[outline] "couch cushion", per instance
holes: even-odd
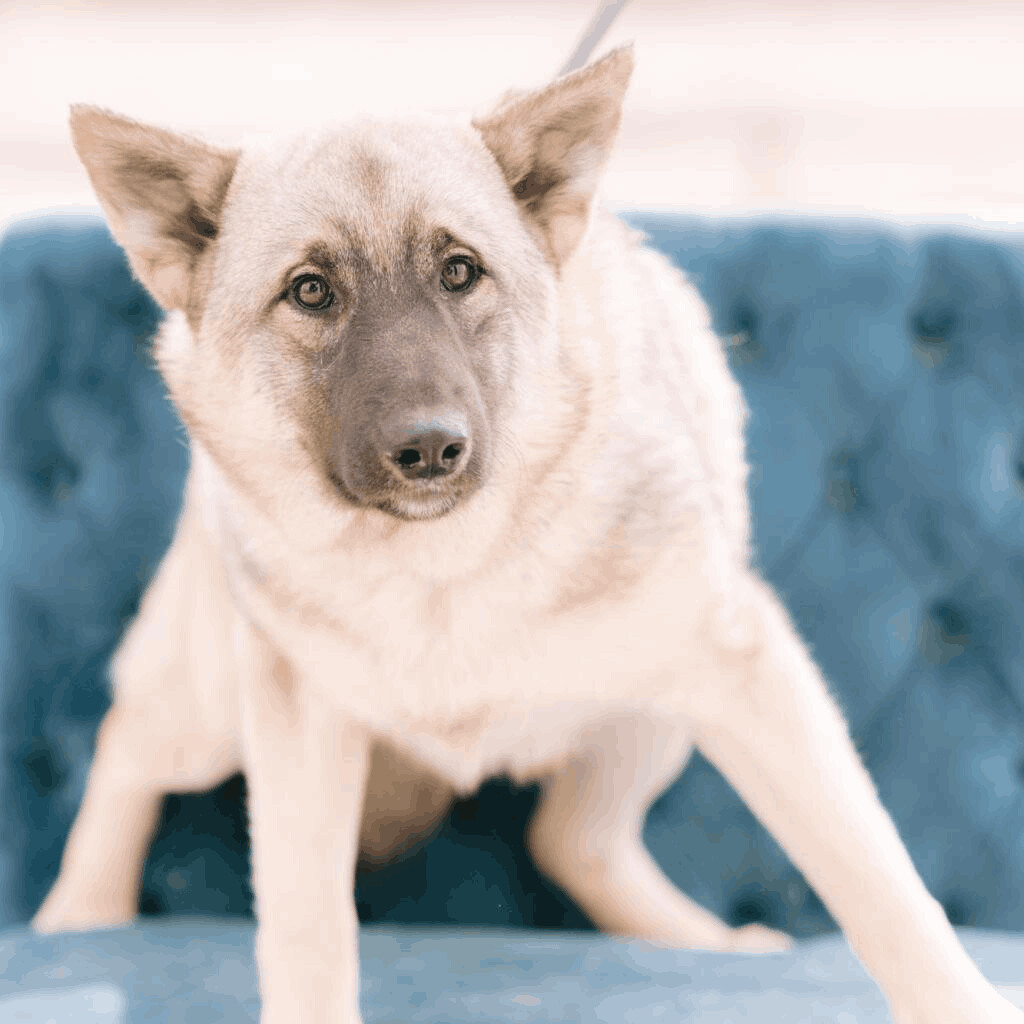
[[[806,941],[793,952],[760,957],[676,951],[575,933],[492,929],[435,929],[372,926],[362,930],[361,941],[362,1005],[365,1021],[437,1022],[501,1021],[507,1024],[604,1024],[653,1024],[684,1020],[689,1024],[732,1024],[741,1019],[773,1024],[826,1020],[849,1024],[887,1024],[889,1018],[882,996],[839,936]],[[49,938],[13,931],[0,936],[0,1019],[23,1024],[123,1024],[128,1021],[236,1024],[255,1020],[258,1006],[251,929],[225,921],[178,919],[112,931]],[[970,931],[961,936],[984,973],[1014,1001],[1024,1006],[1024,937]]]

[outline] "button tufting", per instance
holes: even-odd
[[[120,626],[122,632],[130,625],[138,613],[142,595],[142,587],[140,589],[128,592],[121,604],[118,614]],[[148,580],[148,574],[140,573],[140,582],[144,587]]]
[[[163,894],[147,885],[144,887],[140,897],[139,908],[141,913],[147,915],[160,915],[168,913],[168,904]]]
[[[731,356],[741,362],[748,362],[757,358],[761,352],[759,341],[760,322],[757,313],[749,303],[741,302],[734,308],[725,333],[725,338]]]
[[[955,608],[947,604],[935,606],[932,613],[940,627],[943,641],[961,647],[965,646],[969,638],[969,629],[963,615]]]
[[[55,790],[66,777],[66,771],[62,766],[61,761],[50,747],[37,743],[22,759],[22,766],[29,783],[39,796],[46,796]]]
[[[42,489],[56,501],[65,501],[69,497],[72,489],[79,480],[81,473],[79,465],[66,454],[54,449],[48,457],[36,464],[32,471],[32,475]]]
[[[972,923],[974,915],[970,913],[965,904],[957,897],[950,897],[942,902],[943,909],[947,918],[952,925],[957,926],[967,925]]]
[[[851,513],[858,504],[862,503],[860,482],[861,478],[859,457],[851,451],[843,449],[837,452],[832,456],[826,493],[826,497],[829,503],[840,512]]]
[[[135,326],[150,315],[149,310],[144,307],[141,301],[134,299],[118,307],[117,314],[124,322]]]
[[[922,310],[910,316],[909,329],[916,342],[915,353],[920,361],[929,366],[936,366],[945,360],[951,351],[951,338],[958,326],[958,319],[955,313],[946,307],[930,310]]]
[[[921,651],[925,658],[934,664],[944,664],[963,653],[970,639],[970,627],[964,615],[950,603],[941,602],[934,605],[922,623],[920,634]]]
[[[911,330],[918,341],[927,344],[935,344],[949,339],[956,329],[958,321],[956,314],[948,308],[918,311],[911,318]]]
[[[100,388],[104,381],[104,376],[96,366],[88,366],[81,371],[76,377],[75,382],[76,389],[85,394],[95,394]]]
[[[773,914],[773,909],[765,893],[757,895],[748,895],[734,901],[729,912],[729,923],[736,928],[751,923],[772,924]]]

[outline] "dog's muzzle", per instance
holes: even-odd
[[[340,494],[350,503],[375,508],[401,519],[418,520],[437,518],[452,510],[481,484],[483,475],[484,445],[471,428],[469,417],[454,409],[428,409],[390,418],[380,428],[363,433],[363,444],[339,445],[331,477]],[[367,433],[376,439],[366,442]]]

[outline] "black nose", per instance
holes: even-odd
[[[437,416],[418,422],[406,423],[388,431],[387,458],[402,477],[409,480],[422,480],[458,474],[466,464],[470,445],[467,426],[460,416]]]

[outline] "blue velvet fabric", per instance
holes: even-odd
[[[467,1024],[480,1021],[507,1024],[723,1024],[805,1024],[828,1021],[843,1024],[890,1024],[882,995],[838,935],[809,940],[790,953],[759,957],[661,949],[645,944],[576,933],[390,925],[365,927],[360,935],[361,1007],[366,1024]],[[258,1009],[252,927],[225,920],[176,918],[100,933],[40,937],[13,930],[0,935],[0,1020],[13,1024],[248,1024],[256,1021]],[[965,930],[960,937],[983,972],[1015,1004],[1024,1005],[1021,965],[1024,954],[1024,936]]]
[[[752,411],[749,435],[758,558],[766,575],[779,589],[847,713],[857,742],[921,872],[955,923],[1024,930],[1024,511],[1024,246],[1017,237],[857,222],[744,221],[637,215],[630,218],[694,277],[711,308]],[[183,434],[152,367],[146,343],[159,317],[98,219],[45,217],[13,226],[0,242],[0,926],[26,921],[46,893],[82,792],[93,736],[107,703],[105,663],[171,535],[187,460]],[[439,836],[400,864],[358,878],[360,917],[374,921],[587,927],[580,912],[540,879],[522,850],[522,833],[536,790],[497,782],[455,807]],[[664,868],[685,890],[733,923],[761,920],[807,937],[832,926],[820,901],[718,775],[699,757],[652,809],[645,836]],[[245,914],[250,911],[243,783],[238,777],[206,796],[170,797],[146,868],[142,908],[147,913]]]

